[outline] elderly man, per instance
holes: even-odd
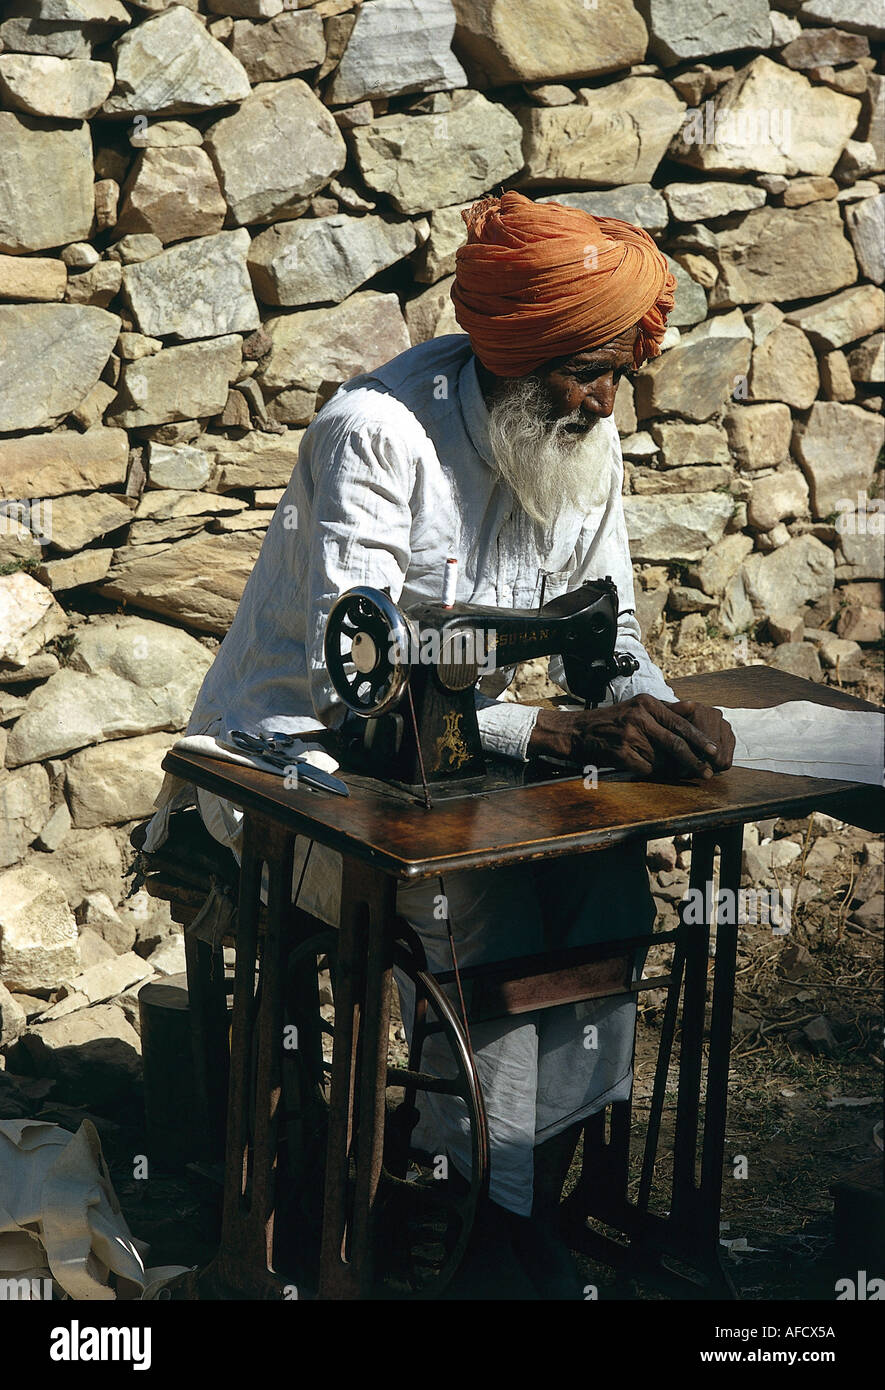
[[[664,257],[644,230],[509,192],[482,200],[466,213],[467,243],[459,250],[453,298],[458,321],[468,332],[427,342],[341,387],[306,432],[291,482],[274,516],[232,626],[201,689],[188,730],[228,741],[232,729],[300,734],[341,724],[345,712],[330,685],[322,658],[325,621],[336,596],[356,584],[385,588],[402,605],[439,598],[445,559],[458,557],[457,600],[505,607],[530,607],[593,578],[612,575],[620,597],[618,647],[637,658],[638,671],[615,682],[611,700],[594,711],[544,710],[478,694],[478,718],[485,751],[517,761],[543,755],[645,775],[707,778],[730,765],[734,739],[717,711],[678,701],[641,645],[621,496],[623,466],[612,414],[619,380],[658,353],[675,287]],[[545,1246],[537,1217],[557,1201],[582,1121],[630,1092],[635,1007],[615,1000],[602,1000],[475,1026],[471,1033],[489,1118],[492,1162],[487,1230],[520,1259],[537,1287],[563,1294],[561,1267]],[[621,850],[544,864],[448,876],[444,892],[460,965],[642,933],[652,925],[653,909],[641,850]],[[451,968],[447,931],[435,908],[439,884],[401,887],[397,907],[419,932],[433,971]],[[434,1152],[447,1153],[456,1173],[469,1174],[469,1140],[459,1100],[428,1097],[422,1124]],[[314,848],[305,885],[309,907],[334,922],[340,881],[339,856]],[[197,803],[212,834],[237,851],[241,812],[200,790]],[[560,662],[551,662],[551,674],[565,689]],[[445,1065],[428,1047],[427,1065]]]

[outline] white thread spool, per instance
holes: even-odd
[[[451,608],[454,604],[456,595],[458,562],[456,558],[450,556],[446,561],[444,569],[442,603],[444,607]]]

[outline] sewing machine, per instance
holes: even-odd
[[[329,613],[325,635],[325,659],[331,683],[349,712],[341,733],[342,761],[353,770],[410,788],[475,790],[485,783],[487,770],[476,716],[475,689],[482,676],[532,658],[551,654],[562,656],[569,690],[591,708],[602,702],[611,679],[631,674],[639,665],[632,656],[615,651],[618,613],[617,586],[608,578],[587,582],[536,609],[505,609],[444,601],[419,603],[405,612],[384,591],[358,586],[339,596]]]

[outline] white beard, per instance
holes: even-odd
[[[498,470],[525,512],[543,526],[550,526],[565,506],[584,514],[605,502],[609,492],[616,452],[612,433],[600,417],[584,434],[567,428],[582,418],[579,411],[557,420],[549,420],[550,396],[542,382],[535,376],[510,379],[498,392],[489,406],[489,437]]]

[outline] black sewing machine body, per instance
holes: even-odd
[[[464,791],[481,787],[488,776],[475,708],[475,688],[483,675],[540,655],[561,655],[569,689],[589,707],[601,702],[612,679],[636,670],[635,659],[615,652],[619,600],[615,584],[609,578],[588,582],[534,610],[425,602],[403,611],[383,591],[361,586],[342,594],[331,609],[325,635],[326,662],[332,684],[350,712],[337,742],[344,768],[411,789],[454,787]]]

